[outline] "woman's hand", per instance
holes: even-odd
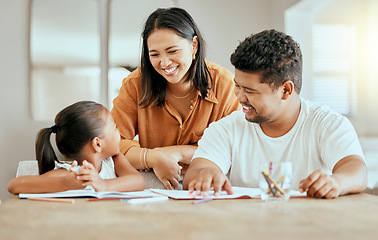
[[[107,189],[106,181],[103,180],[99,175],[99,174],[93,165],[85,160],[84,160],[82,165],[76,174],[77,174],[77,180],[83,181],[82,182],[83,187],[91,186],[92,187],[97,191],[106,191]],[[73,168],[71,167],[70,171]]]
[[[150,149],[147,154],[146,158],[148,166],[154,170],[155,174],[158,178],[164,185],[168,189],[170,190],[179,188],[179,182],[180,178],[181,168],[178,164],[179,159],[174,158],[174,155],[168,154],[160,149],[156,148],[157,149]]]

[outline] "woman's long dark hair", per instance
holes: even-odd
[[[37,135],[36,140],[36,157],[38,161],[39,169],[39,173],[42,174],[54,169],[55,167],[55,161],[59,161],[58,160],[50,141],[50,137],[52,133],[56,133],[56,144],[59,150],[65,157],[73,159],[78,159],[84,146],[96,136],[102,136],[106,120],[106,108],[100,104],[90,101],[81,101],[67,107],[58,113],[55,119],[55,125],[49,128],[41,129]]]
[[[152,65],[149,58],[149,54],[147,40],[151,33],[156,29],[169,29],[174,31],[179,36],[192,42],[195,35],[198,39],[198,49],[189,71],[188,78],[184,81],[188,81],[192,80],[194,85],[201,93],[203,100],[207,96],[208,92],[213,88],[213,81],[211,77],[205,61],[205,43],[201,34],[196,24],[192,18],[184,9],[178,8],[159,8],[150,15],[146,21],[142,35],[143,43],[142,48],[141,61],[142,83],[142,96],[139,105],[144,107],[148,107],[155,102],[157,106],[162,106],[165,104],[166,96],[166,87],[167,83],[166,79],[157,72]]]

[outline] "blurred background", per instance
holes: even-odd
[[[235,72],[229,61],[230,56],[240,41],[249,35],[267,29],[276,29],[290,34],[301,46],[304,60],[302,97],[327,105],[349,118],[358,133],[370,169],[378,169],[378,113],[377,108],[378,96],[376,92],[378,88],[378,0],[196,0],[53,0],[0,0],[0,158],[0,200],[5,200],[10,196],[6,188],[8,181],[15,176],[19,160],[35,160],[34,143],[36,134],[39,129],[53,125],[54,116],[64,107],[80,100],[94,100],[112,109],[112,101],[117,94],[123,78],[140,65],[141,33],[146,17],[159,7],[180,7],[186,9],[192,16],[198,25],[207,43],[207,60],[218,64]]]

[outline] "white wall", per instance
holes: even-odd
[[[19,160],[34,158],[34,141],[36,130],[42,126],[32,121],[29,114],[28,83],[28,15],[27,0],[0,0],[0,30],[1,34],[0,41],[0,110],[1,114],[0,125],[0,199],[4,200],[8,196],[6,188],[7,183],[11,178],[15,176],[16,167]]]
[[[233,71],[233,67],[229,60],[232,53],[238,44],[251,34],[267,29],[274,28],[281,31],[285,31],[284,16],[284,11],[291,6],[301,0],[211,0],[192,0],[190,1],[178,1],[180,7],[185,8],[192,16],[200,27],[208,46],[207,57],[208,61],[213,61]]]
[[[17,165],[20,160],[34,159],[34,144],[35,136],[39,129],[49,126],[53,123],[53,119],[49,122],[37,122],[32,120],[29,107],[30,103],[29,96],[28,27],[28,0],[0,0],[0,103],[1,120],[0,124],[0,199],[4,200],[10,196],[7,192],[6,187],[9,180],[15,176]],[[176,1],[179,6],[188,10],[201,28],[208,45],[208,60],[215,62],[233,71],[228,59],[238,43],[251,33],[260,31],[267,28],[275,28],[284,32],[284,10],[300,0],[236,0],[232,1],[226,0],[198,0],[186,1]]]

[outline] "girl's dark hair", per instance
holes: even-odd
[[[54,169],[55,167],[55,161],[59,161],[58,160],[50,141],[51,133],[56,133],[56,144],[60,152],[67,158],[74,159],[78,159],[84,146],[95,137],[103,135],[103,127],[105,126],[106,118],[105,112],[106,108],[100,104],[90,101],[80,101],[61,110],[55,118],[55,125],[49,128],[41,129],[37,135],[36,140],[36,157],[38,161],[39,169],[39,173],[42,174]]]
[[[155,70],[150,61],[147,40],[152,32],[157,29],[169,29],[174,31],[179,36],[192,42],[195,35],[198,39],[198,49],[189,71],[188,78],[184,81],[188,81],[192,80],[195,87],[197,89],[201,92],[202,98],[205,99],[208,93],[213,87],[213,80],[210,75],[209,71],[205,62],[205,42],[196,24],[192,18],[184,9],[178,8],[159,8],[150,15],[146,21],[142,35],[143,42],[142,45],[141,64],[142,80],[142,96],[139,105],[144,107],[148,107],[155,101],[157,106],[162,106],[165,104],[166,96],[166,85],[167,83],[164,77],[162,76]]]

